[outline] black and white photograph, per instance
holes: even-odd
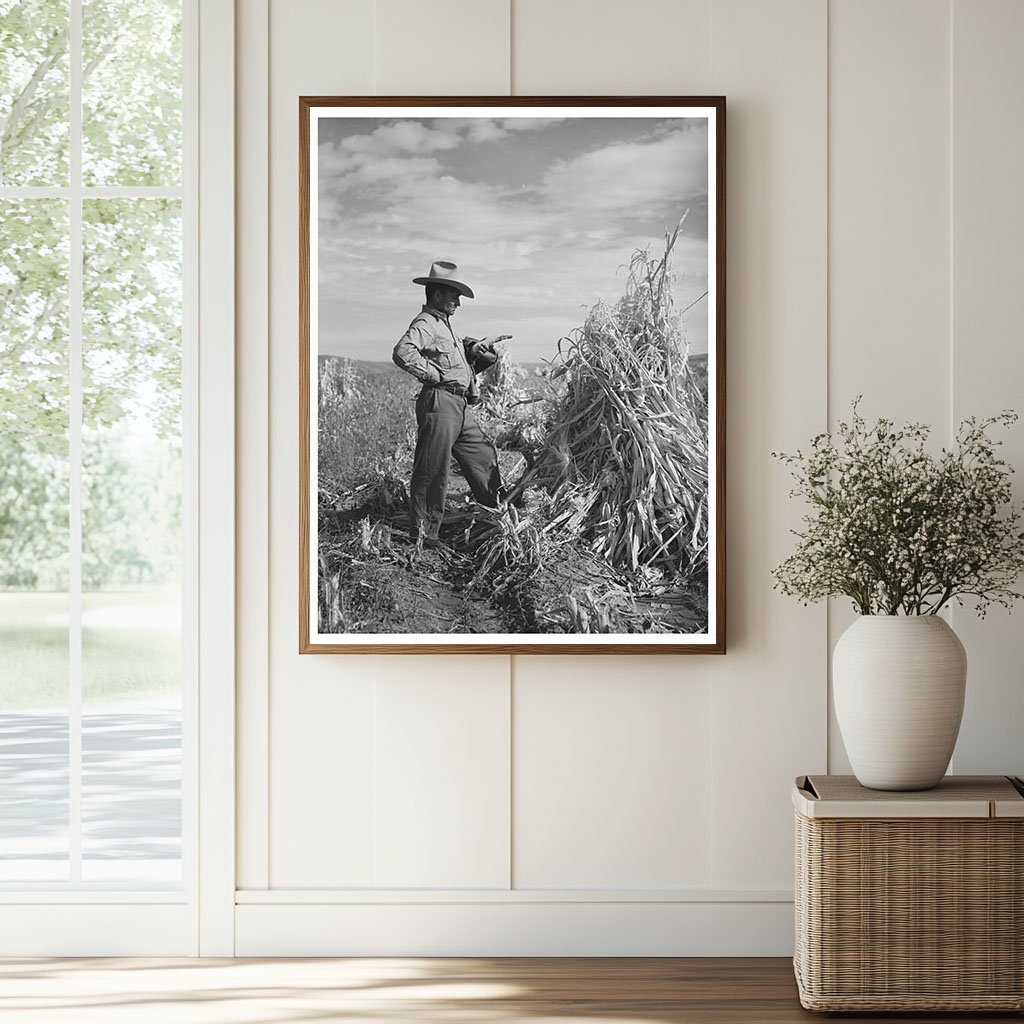
[[[300,602],[300,650],[307,652],[516,651],[712,653],[724,652],[724,378],[724,99],[434,99],[304,98],[300,103]]]

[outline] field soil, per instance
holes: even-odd
[[[371,519],[372,510],[358,509],[356,515],[367,510],[368,514],[357,519],[351,513],[321,512],[321,548],[337,577],[329,577],[328,598],[335,621],[353,633],[502,633],[518,631],[521,627],[515,616],[492,599],[483,587],[473,586],[474,560],[461,547],[468,518],[458,513],[458,501],[449,501],[453,514],[442,531],[442,544],[436,548],[418,546],[407,531],[407,510],[398,507],[392,515]],[[387,540],[380,550],[363,550],[358,523],[366,521]]]

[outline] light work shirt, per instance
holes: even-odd
[[[471,385],[474,375],[467,359],[464,343],[451,326],[449,318],[443,313],[425,305],[394,348],[393,361],[397,366],[426,384],[455,383],[467,388]]]

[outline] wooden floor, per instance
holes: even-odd
[[[0,1023],[15,1024],[312,1024],[337,1021],[365,1024],[456,1022],[471,1024],[729,1024],[736,1022],[802,1022],[835,1019],[800,1009],[789,959],[419,959],[6,959],[0,960]],[[916,1024],[943,1021],[1023,1022],[1024,1016],[1012,1014],[843,1015],[850,1021],[907,1021]]]

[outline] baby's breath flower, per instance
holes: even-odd
[[[813,511],[805,516],[795,552],[774,569],[777,588],[806,602],[847,595],[861,614],[934,614],[952,599],[972,598],[981,617],[992,603],[1007,607],[1024,595],[1014,589],[1024,566],[1024,515],[1011,502],[1010,466],[994,454],[1000,443],[986,435],[992,425],[1009,426],[1019,418],[1011,410],[983,419],[968,418],[960,425],[954,447],[935,456],[924,451],[930,429],[921,423],[898,427],[882,418],[870,429],[859,413],[856,399],[850,423],[839,423],[836,433],[815,436],[810,453],[772,453],[789,466],[797,485],[791,494],[807,499]]]

